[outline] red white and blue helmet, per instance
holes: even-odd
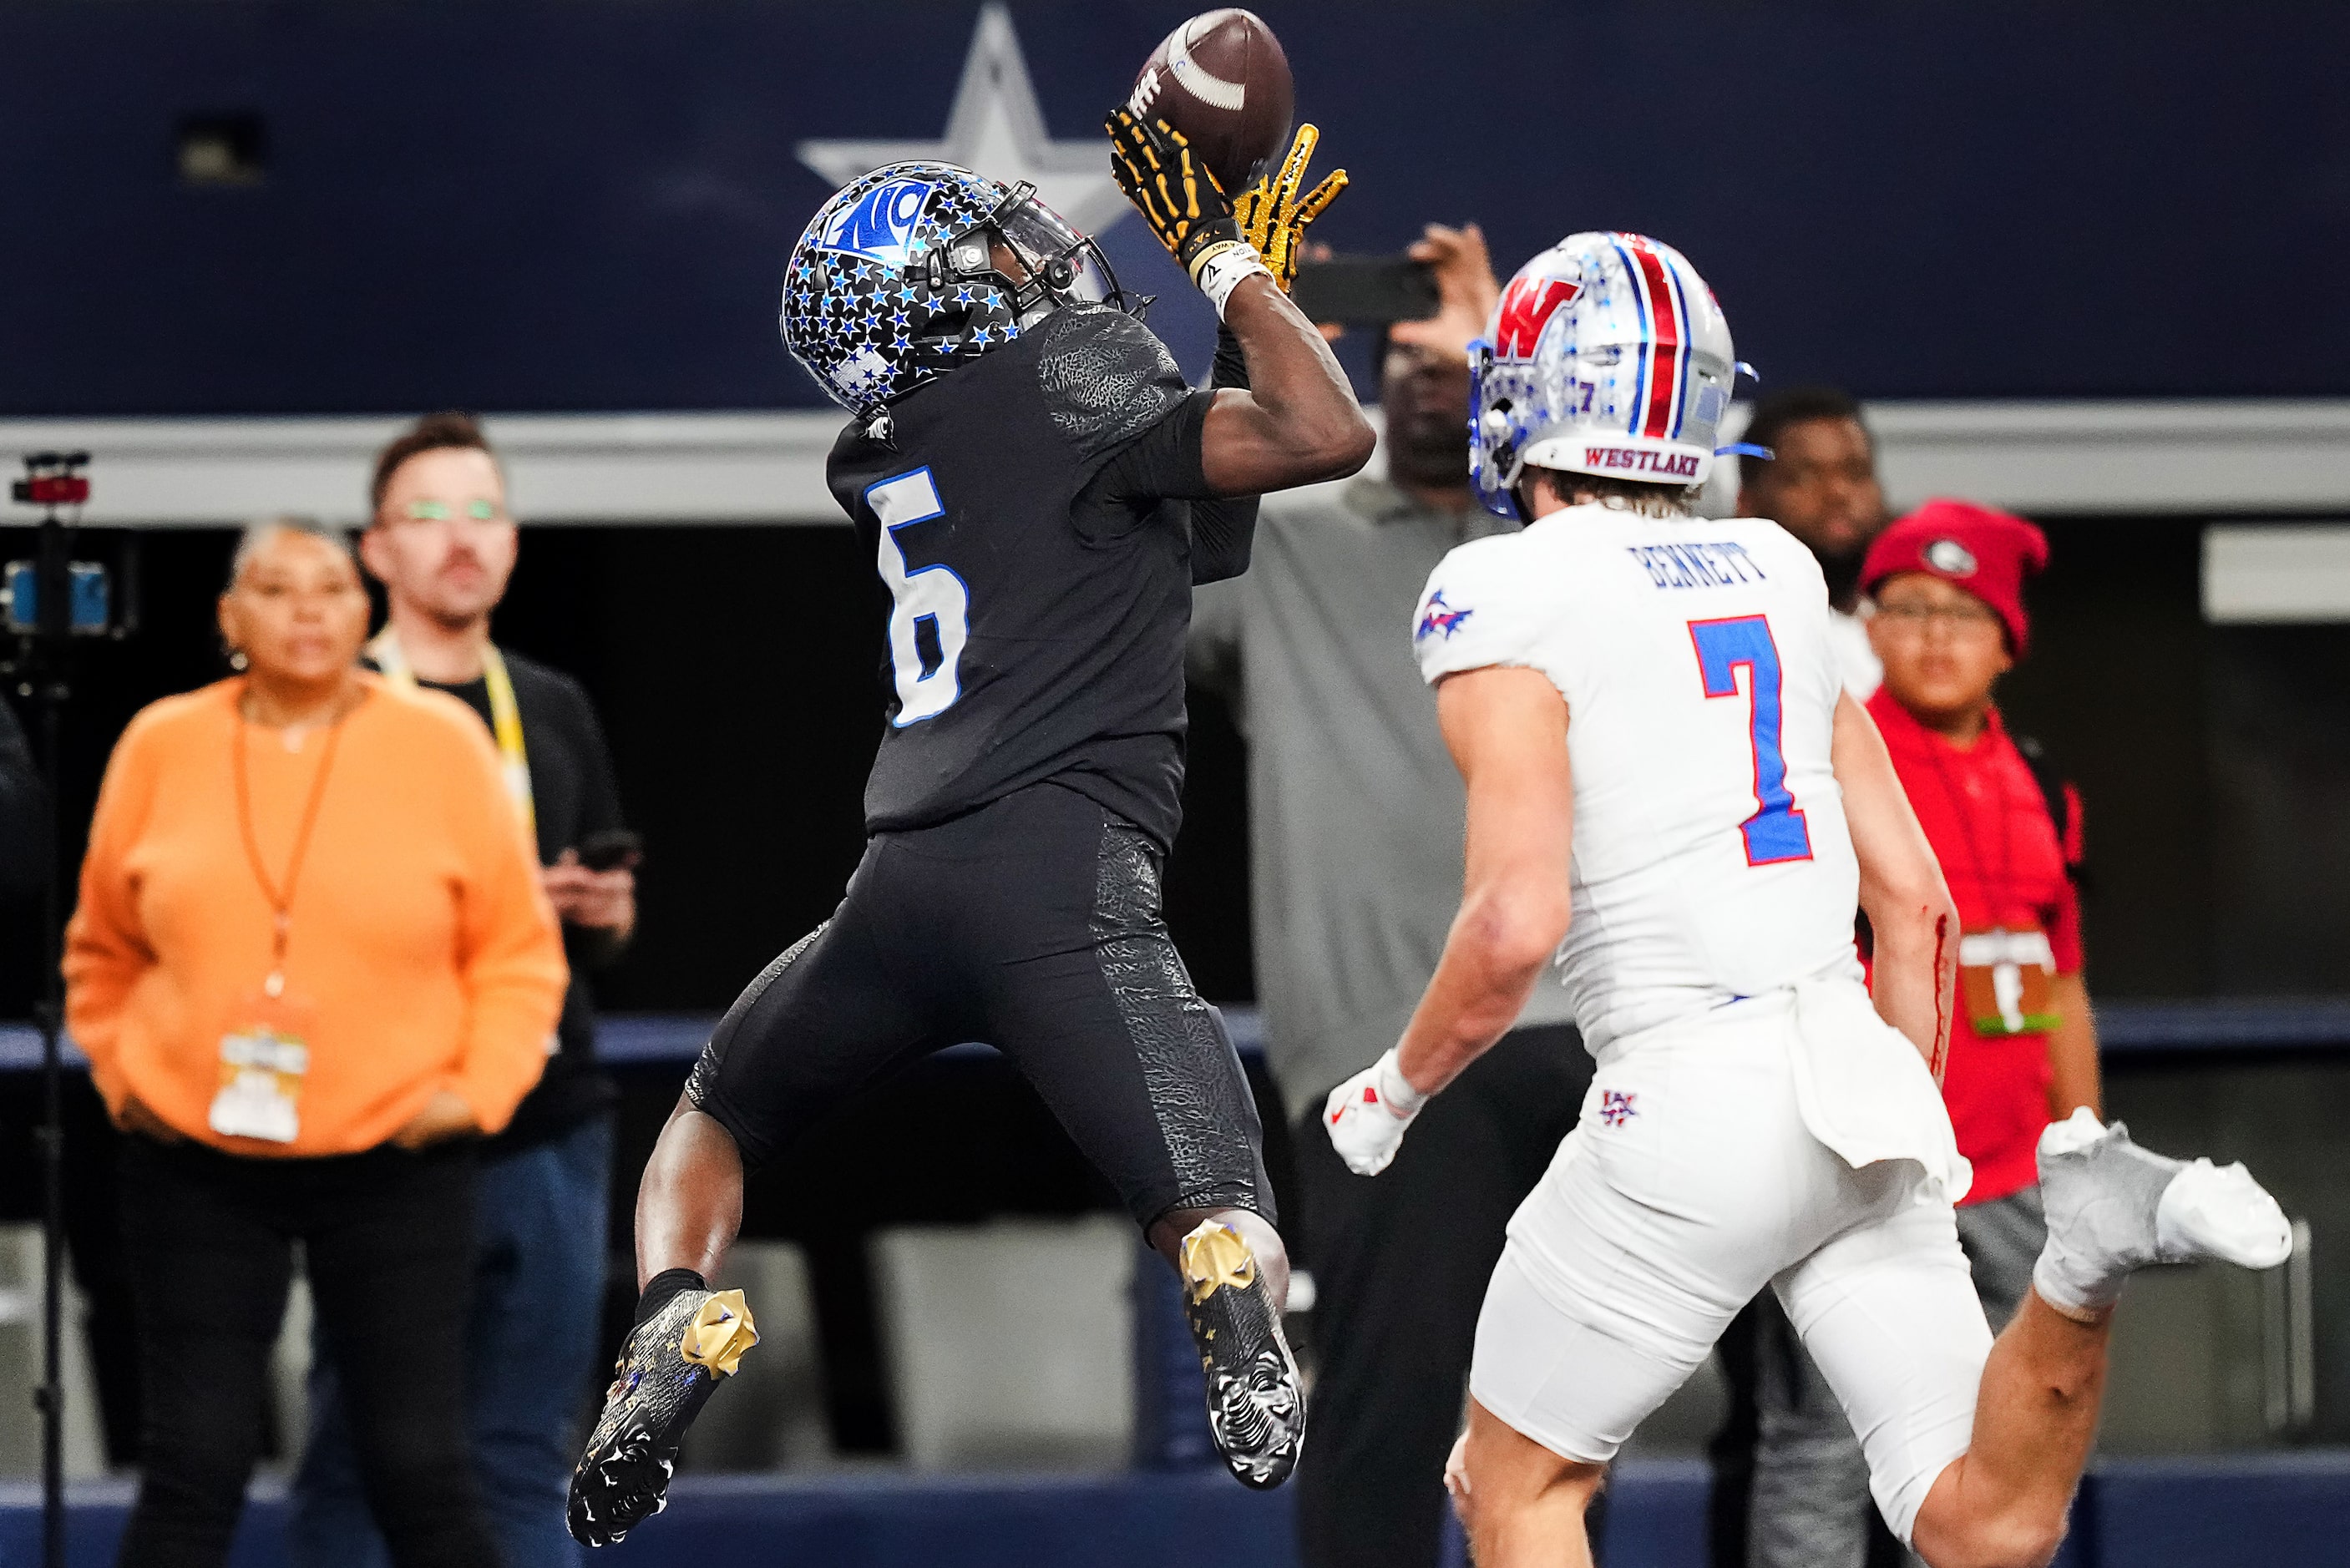
[[[1472,382],[1470,429],[1472,482],[1486,507],[1505,518],[1518,515],[1513,493],[1527,466],[1681,486],[1701,484],[1714,463],[1717,425],[1730,402],[1737,368],[1729,327],[1711,289],[1681,254],[1638,234],[1573,234],[1524,265],[1504,288],[1483,338],[1470,348]]]
[[[1129,307],[1097,244],[1044,206],[1028,182],[1009,186],[950,163],[918,161],[887,165],[851,181],[825,203],[808,223],[787,265],[778,324],[789,350],[834,399],[861,417],[874,414],[890,400],[1004,344],[1055,309],[1084,301]]]

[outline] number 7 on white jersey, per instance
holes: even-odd
[[[1749,866],[1759,867],[1811,859],[1812,851],[1804,813],[1796,806],[1787,783],[1787,766],[1782,748],[1783,711],[1783,672],[1777,649],[1765,616],[1758,615],[1688,622],[1707,699],[1738,697],[1737,670],[1742,665],[1748,671],[1747,688],[1751,704],[1749,732],[1753,765],[1753,793],[1758,810],[1740,825]]]

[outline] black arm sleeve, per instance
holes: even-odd
[[[1211,498],[1192,503],[1193,584],[1199,586],[1243,575],[1250,564],[1258,505],[1257,496]],[[1250,385],[1245,358],[1231,327],[1220,325],[1211,381],[1211,389],[1247,389]]]
[[[1192,581],[1195,587],[1244,575],[1250,564],[1259,497],[1225,497],[1192,503]]]
[[[1230,388],[1246,389],[1250,385],[1245,358],[1235,336],[1228,326],[1220,324],[1216,349],[1211,370],[1211,386],[1218,389]]]
[[[1219,497],[1209,486],[1203,471],[1203,431],[1207,412],[1217,394],[1212,389],[1191,392],[1179,408],[1110,459],[1094,483],[1106,493],[1121,497],[1177,499],[1190,502],[1192,583],[1197,586],[1242,575],[1249,562],[1258,503],[1255,497]]]
[[[1202,433],[1206,414],[1216,394],[1211,390],[1187,391],[1170,411],[1107,459],[1089,486],[1103,495],[1135,501],[1211,499],[1202,466]]]

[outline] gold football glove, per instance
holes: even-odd
[[[1305,229],[1350,182],[1346,170],[1332,171],[1301,199],[1298,192],[1319,137],[1318,128],[1309,123],[1300,126],[1279,171],[1241,193],[1232,206],[1242,235],[1259,252],[1277,286],[1287,294],[1295,277]]]
[[[1197,283],[1203,265],[1217,253],[1243,239],[1230,202],[1213,175],[1194,154],[1187,139],[1163,120],[1142,120],[1122,106],[1109,112],[1105,122],[1111,140],[1111,172],[1157,236]]]

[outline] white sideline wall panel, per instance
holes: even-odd
[[[2350,511],[2350,399],[2304,401],[1894,402],[1868,406],[1889,498],[1898,508],[1944,493],[2041,514],[2183,514],[2272,511]],[[526,522],[556,524],[839,524],[844,521],[824,484],[824,459],[844,421],[837,412],[813,411],[492,416],[484,422],[507,465],[515,514]],[[371,456],[407,421],[395,418],[280,418],[0,420],[0,459],[38,450],[89,450],[95,494],[83,520],[93,525],[222,526],[276,513],[300,513],[347,524],[362,521]],[[1735,497],[1736,462],[1725,460],[1708,491],[1706,511],[1725,514]],[[1742,406],[1725,420],[1722,440],[1735,440],[1747,416]]]
[[[2124,401],[1900,401],[1866,405],[1888,502],[1898,512],[1939,495],[1964,498],[2028,514],[2147,515],[2262,511],[2350,511],[2350,400],[2174,400]],[[1731,510],[1737,481],[1735,460],[1724,460],[1709,483],[1705,509],[1719,515]],[[1741,403],[1723,420],[1722,443],[1740,439],[1752,408]]]
[[[484,418],[484,430],[506,466],[510,504],[525,522],[757,524],[846,522],[824,483],[824,460],[843,421],[822,412],[593,415],[515,415]],[[367,520],[367,491],[375,453],[411,421],[399,418],[252,418],[203,420],[0,421],[0,461],[13,467],[21,453],[45,450],[90,452],[93,497],[81,520],[91,525],[223,526],[276,514],[299,514],[351,525]]]
[[[2214,624],[2282,624],[2350,621],[2350,526],[2245,524],[2211,526],[2204,532],[2202,595],[2204,619]]]

